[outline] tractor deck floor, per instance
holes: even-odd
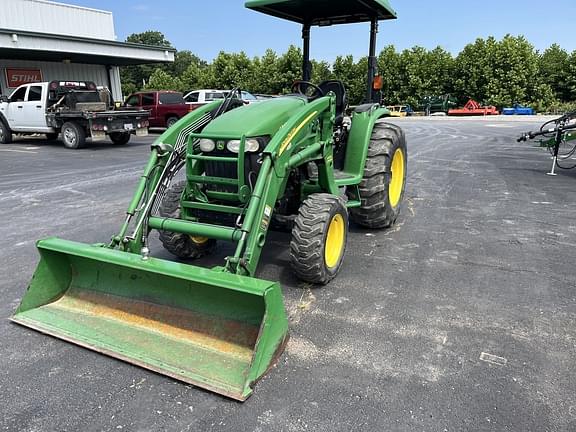
[[[298,282],[289,271],[288,234],[271,234],[262,259],[260,277],[281,282],[291,323],[291,339],[278,364],[256,387],[253,396],[242,404],[11,323],[9,319],[24,293],[37,263],[35,240],[53,235],[86,243],[107,241],[123,221],[123,214],[148,155],[152,136],[121,147],[101,143],[78,151],[65,150],[61,144],[29,139],[0,147],[0,261],[3,267],[0,282],[0,431],[365,431],[576,431],[576,274],[574,267],[576,235],[576,170],[545,176],[552,163],[545,150],[514,142],[517,134],[540,126],[540,118],[508,119],[493,117],[477,119],[391,119],[405,128],[409,142],[409,179],[404,210],[394,229],[370,232],[353,225],[342,273],[328,287],[318,288]],[[225,244],[202,264],[219,264],[231,247]],[[155,237],[152,246],[154,255],[169,259]]]

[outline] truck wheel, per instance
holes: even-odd
[[[2,119],[0,119],[0,144],[8,144],[12,142],[12,133],[10,129]]]
[[[217,241],[201,237],[194,237],[184,234],[165,231],[159,231],[159,238],[162,243],[164,248],[177,257],[185,259],[196,259],[211,253],[215,247]],[[160,206],[159,211],[160,215],[167,218],[176,219],[180,219],[180,200],[183,190],[185,189],[186,181],[181,181],[170,186]]]
[[[364,175],[359,187],[361,206],[357,208],[351,209],[351,216],[353,221],[364,227],[376,229],[389,227],[394,224],[399,214],[404,194],[407,169],[407,147],[404,133],[401,128],[393,124],[378,120],[375,125],[372,133],[365,165]]]
[[[166,121],[166,127],[169,128],[170,128],[180,120],[176,117],[169,117]]]
[[[310,195],[300,206],[299,213],[295,220],[290,247],[290,255],[291,267],[299,279],[307,282],[319,284],[326,284],[336,276],[342,265],[346,245],[348,229],[348,213],[344,201],[339,197],[329,194],[319,193]]]
[[[49,141],[53,141],[57,139],[59,135],[58,133],[47,133],[46,135],[46,139]]]
[[[62,139],[66,148],[73,149],[79,149],[85,146],[86,139],[86,135],[85,130],[76,123],[72,122],[66,122],[62,127],[61,131],[62,135]]]
[[[131,135],[130,133],[118,132],[113,132],[115,133],[110,133],[110,138],[113,143],[119,145],[124,145],[128,143],[130,141]]]

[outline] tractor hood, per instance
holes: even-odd
[[[220,135],[225,136],[234,135],[240,137],[243,135],[250,137],[263,136],[268,135],[273,136],[284,123],[289,120],[294,113],[307,103],[303,98],[295,97],[281,97],[254,103],[238,108],[232,110],[210,122],[202,132],[214,136]]]

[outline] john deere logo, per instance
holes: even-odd
[[[220,150],[224,150],[225,148],[225,142],[223,141],[218,141],[217,144],[217,149]]]

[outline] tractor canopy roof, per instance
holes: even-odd
[[[390,5],[388,0],[251,0],[246,2],[246,7],[273,16],[304,24],[324,26],[337,24],[354,23],[370,21],[376,16],[380,20],[395,19],[397,15]]]

